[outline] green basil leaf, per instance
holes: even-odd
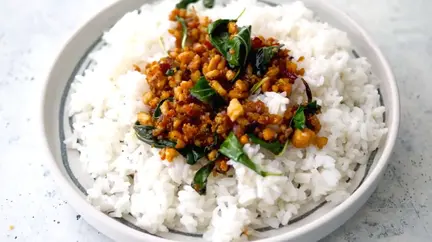
[[[283,46],[284,45],[280,45],[278,46],[274,46],[264,47],[260,48],[253,52],[250,58],[250,60],[253,66],[254,70],[254,71],[258,76],[262,76],[267,72],[268,66],[273,58]]]
[[[238,29],[238,33],[229,40],[227,54],[226,58],[229,65],[233,68],[237,67],[244,68],[247,62],[248,58],[251,48],[251,26],[246,26]],[[233,48],[234,52],[232,55],[230,52]]]
[[[214,132],[213,138],[214,136],[214,140],[213,143],[205,147],[204,151],[207,153],[211,151],[217,147],[219,141],[219,137],[216,132],[215,134]]]
[[[164,148],[169,147],[173,148],[176,146],[176,142],[175,142],[168,140],[161,140],[154,137],[152,132],[155,128],[152,126],[141,125],[138,123],[134,124],[134,129],[136,133],[137,138],[145,143],[157,148]]]
[[[210,41],[213,46],[225,57],[227,56],[227,51],[228,49],[227,44],[229,40],[228,25],[228,23],[232,21],[233,20],[223,19],[218,19],[210,24],[207,29],[209,36]]]
[[[250,91],[250,94],[253,94],[257,92],[264,83],[266,80],[264,77],[263,79],[253,85]]]
[[[247,135],[252,143],[259,144],[261,147],[266,149],[270,151],[276,155],[278,155],[282,152],[284,148],[284,144],[282,144],[278,141],[272,142],[267,142],[259,138],[253,134],[247,134]]]
[[[240,73],[245,66],[247,62],[249,53],[251,49],[251,26],[242,27],[238,29],[238,33],[230,38],[230,35],[228,31],[228,24],[231,22],[235,22],[238,20],[219,19],[212,23],[208,27],[208,32],[210,41],[215,48],[224,56],[228,63],[231,68],[238,68]],[[231,55],[230,50],[234,51]]]
[[[237,80],[237,79],[243,71],[244,68],[239,68],[236,73],[236,74],[232,80],[230,81],[233,82],[236,80]]]
[[[161,109],[162,104],[166,101],[173,101],[173,97],[169,97],[169,98],[164,99],[160,101],[159,102],[156,107],[153,114],[153,119],[155,120],[159,118],[162,114]]]
[[[222,106],[225,102],[221,96],[211,87],[206,79],[202,76],[197,82],[190,90],[190,94],[194,97],[207,104],[209,104],[213,106],[213,108],[218,108]]]
[[[211,101],[213,96],[218,94],[216,92],[212,87],[211,87],[206,79],[202,76],[197,82],[190,90],[191,95],[203,102],[209,104]]]
[[[200,0],[181,0],[180,2],[176,4],[176,8],[179,9],[186,9],[189,4],[195,3],[199,1]]]
[[[303,130],[305,127],[306,120],[304,112],[304,106],[299,106],[294,115],[292,119],[294,128]]]
[[[243,50],[242,46],[243,42],[242,42],[241,38],[232,38],[227,44],[227,52],[226,59],[231,68],[233,68],[240,67],[242,63],[241,62],[241,57],[245,54],[240,52]],[[231,50],[234,50],[234,53],[232,54],[231,55]]]
[[[276,156],[280,156],[283,155],[287,148],[289,144],[289,140],[290,141],[288,138],[284,145],[282,149],[279,154],[276,154]]]
[[[206,193],[206,187],[208,178],[212,171],[215,165],[215,161],[212,161],[202,167],[196,172],[191,185],[192,187],[198,194],[203,195]]]
[[[183,18],[176,16],[178,23],[179,21],[182,27],[182,42],[181,44],[183,49],[186,45],[186,42],[188,34],[188,30],[185,20]]]
[[[304,112],[309,115],[312,115],[320,112],[321,108],[321,106],[317,104],[317,101],[311,101],[313,102],[309,102],[306,106]]]
[[[141,125],[137,122],[134,127],[136,134],[138,139],[156,148],[167,148],[165,147],[175,148],[176,142],[168,140],[161,140],[154,137],[152,132],[155,128],[152,126]],[[194,145],[188,145],[184,148],[180,149],[176,149],[186,160],[188,164],[192,165],[196,163],[200,159],[205,156],[205,149]]]
[[[213,8],[214,4],[214,0],[203,0],[203,5],[207,8]]]
[[[182,156],[186,158],[186,162],[191,165],[194,165],[200,159],[205,156],[205,153],[204,148],[199,147],[194,145],[188,145],[184,148],[176,150],[182,155]]]
[[[171,68],[167,70],[165,74],[167,76],[173,76],[175,73],[175,69],[173,68]]]
[[[242,148],[243,148],[241,144],[232,131],[228,136],[226,140],[221,144],[219,151],[222,154],[234,161],[242,164],[254,171],[262,176],[278,175],[282,175],[280,174],[276,174],[263,171],[245,154]]]

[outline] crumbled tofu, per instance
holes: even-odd
[[[238,118],[244,114],[244,110],[242,106],[238,100],[236,99],[232,99],[229,104],[228,108],[227,109],[228,116],[230,117],[231,121],[235,121]]]
[[[151,119],[152,117],[148,114],[143,112],[139,112],[141,113],[138,113],[137,118],[140,124],[143,125],[147,125],[151,124]]]

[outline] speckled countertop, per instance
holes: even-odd
[[[23,0],[1,0],[0,5],[0,214],[0,241],[62,242],[111,241],[84,222],[63,199],[45,165],[40,150],[41,141],[37,136],[38,96],[41,91],[44,78],[55,55],[77,26],[112,0],[68,0],[64,1],[50,0],[27,1]],[[432,129],[432,37],[431,16],[432,1],[424,0],[331,0],[365,27],[383,50],[393,69],[400,89],[402,114],[400,133],[390,165],[377,190],[362,209],[343,226],[326,238],[323,242],[410,241],[432,241],[432,151],[431,147]]]

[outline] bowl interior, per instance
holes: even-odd
[[[129,0],[119,2],[103,11],[80,29],[65,47],[55,63],[47,83],[43,106],[43,118],[45,134],[47,138],[49,151],[53,157],[55,169],[61,172],[62,179],[67,181],[67,186],[71,187],[78,198],[84,201],[87,188],[91,187],[93,180],[81,167],[78,151],[67,150],[62,141],[72,133],[71,121],[67,115],[67,107],[70,85],[74,79],[75,75],[80,74],[91,64],[88,54],[98,49],[104,44],[100,38],[103,31],[107,30],[120,18],[127,12],[140,7],[144,1],[136,0]],[[348,33],[350,39],[355,47],[353,55],[366,56],[372,65],[373,72],[381,81],[380,91],[383,103],[386,107],[385,121],[389,129],[388,135],[383,138],[380,147],[372,154],[368,164],[358,167],[359,171],[364,171],[365,176],[356,177],[350,192],[354,191],[360,186],[369,186],[369,195],[377,183],[373,181],[360,185],[365,180],[369,179],[378,180],[387,161],[383,154],[389,153],[393,145],[395,133],[398,127],[398,107],[397,92],[394,81],[386,63],[379,52],[364,35],[353,22],[347,20],[345,15],[319,1],[310,0],[305,2],[306,6],[315,12],[320,19]],[[263,237],[267,238],[283,234],[293,234],[284,238],[289,239],[306,232],[302,229],[315,222],[324,216],[329,214],[335,205],[318,201],[292,221],[290,225],[276,229],[262,228]],[[343,219],[339,218],[340,222],[335,222],[321,232],[308,235],[309,237],[297,237],[297,242],[301,239],[318,239],[341,224],[354,213],[356,209],[351,209],[352,211],[346,212]],[[195,235],[174,231],[157,235],[169,239],[195,241],[201,241],[200,235]],[[133,218],[117,219],[118,226],[127,226],[131,229],[145,233],[147,232],[133,225]],[[265,0],[271,4],[285,2],[278,0]],[[114,220],[106,215],[100,215],[105,216],[107,220]],[[376,171],[377,166],[381,169]],[[84,206],[92,206],[88,204]]]

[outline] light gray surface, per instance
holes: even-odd
[[[0,185],[0,241],[60,241],[64,242],[111,241],[92,228],[75,213],[63,199],[45,165],[38,136],[38,101],[45,76],[55,55],[76,27],[112,0],[87,1],[83,0],[66,1],[48,0],[25,1],[21,0],[1,0],[0,5]],[[400,88],[402,116],[400,133],[390,165],[378,189],[360,211],[342,227],[328,237],[322,242],[359,241],[411,242],[432,240],[432,215],[430,211],[432,204],[428,197],[432,197],[432,153],[429,149],[432,136],[432,37],[431,16],[432,1],[422,0],[409,1],[405,0],[331,0],[366,28],[382,49],[394,70]]]

